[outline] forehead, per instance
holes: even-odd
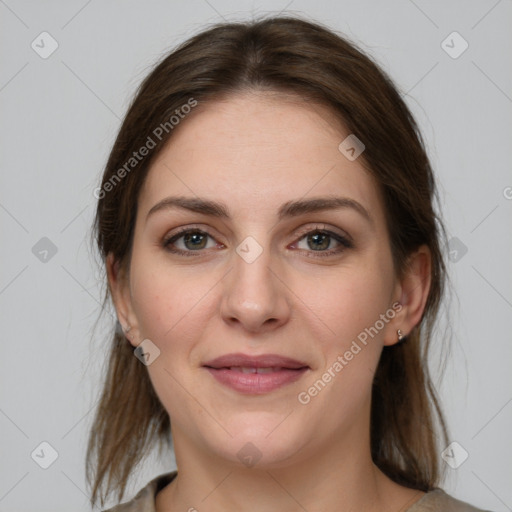
[[[251,92],[201,104],[187,117],[183,119],[151,167],[139,198],[139,210],[143,216],[159,201],[169,195],[200,196],[228,203],[234,212],[254,219],[254,212],[275,211],[285,202],[309,196],[342,195],[360,202],[377,217],[382,217],[382,205],[374,178],[364,169],[361,158],[350,162],[338,149],[339,144],[350,134],[335,116],[324,106],[308,103],[294,96],[272,93]]]

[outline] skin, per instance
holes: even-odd
[[[171,420],[179,476],[157,495],[156,511],[183,510],[217,511],[224,510],[395,511],[407,509],[424,494],[395,484],[371,462],[369,431],[372,381],[383,346],[397,343],[397,328],[406,335],[421,319],[430,284],[430,254],[426,246],[411,255],[406,274],[398,280],[393,264],[382,201],[374,179],[362,166],[361,158],[350,162],[337,148],[349,132],[324,108],[281,93],[246,92],[199,106],[175,130],[169,142],[151,168],[139,198],[131,264],[125,273],[109,254],[107,261],[108,278],[120,324],[132,327],[127,335],[134,347],[147,338],[159,348],[161,354],[146,368],[156,391]],[[298,381],[262,395],[245,395],[219,384],[202,366],[208,360],[233,352],[282,355],[306,362],[310,368]],[[358,334],[375,323],[398,300],[403,307],[355,357],[306,405],[299,403],[297,394],[308,389],[349,347]],[[351,207],[324,211],[278,220],[276,211],[287,201],[334,195],[358,201],[369,213],[370,221]],[[145,219],[150,209],[167,196],[201,197],[224,203],[232,216],[225,220],[178,208],[162,210]],[[199,251],[179,238],[174,246],[196,253],[190,257],[171,253],[163,247],[163,241],[181,227],[197,228],[210,234]],[[346,249],[331,237],[319,252],[311,238],[320,227],[350,237],[354,246]],[[255,239],[264,252],[249,264],[235,250],[248,235]],[[254,444],[262,457],[254,467],[246,467],[236,454],[248,441]],[[339,253],[321,258],[320,251],[341,248]]]

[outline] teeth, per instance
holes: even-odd
[[[272,373],[281,370],[281,368],[279,367],[256,368],[253,367],[230,367],[230,370],[240,372],[246,374],[256,374],[254,373],[263,374]]]
[[[271,373],[279,370],[279,368],[258,368],[257,371],[258,374],[262,374]]]

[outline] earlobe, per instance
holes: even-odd
[[[383,343],[386,346],[394,345],[405,341],[407,334],[403,328],[403,306],[400,301],[396,300],[388,311],[393,311],[393,315],[385,332]],[[399,286],[394,296],[400,297],[402,294]]]

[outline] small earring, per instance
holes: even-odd
[[[402,333],[402,332],[399,328],[397,331],[398,340],[399,342],[403,340],[404,336]]]
[[[131,330],[131,326],[127,325],[129,326],[124,327],[123,329],[125,333],[129,332]]]

